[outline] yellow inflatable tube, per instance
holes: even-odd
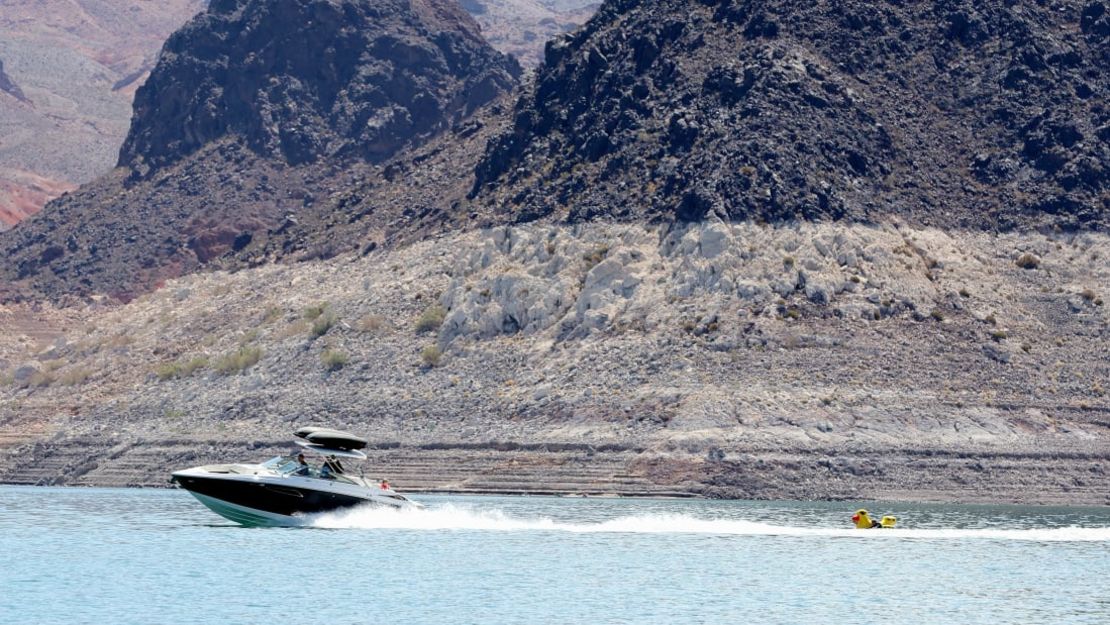
[[[893,528],[896,523],[896,518],[892,516],[884,516],[878,521],[872,519],[866,509],[859,509],[851,518],[854,523],[856,528],[860,529],[883,528]]]

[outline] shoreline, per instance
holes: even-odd
[[[1019,508],[1066,508],[1074,510],[1089,510],[1103,512],[1110,508],[1110,504],[1056,503],[1018,503],[1006,501],[908,499],[797,499],[775,498],[719,498],[690,493],[669,495],[662,494],[644,495],[612,493],[573,493],[482,491],[403,489],[395,489],[398,493],[418,497],[423,495],[525,498],[530,497],[561,499],[588,499],[611,500],[617,499],[675,501],[772,503],[776,502],[811,503],[846,503],[885,504],[903,506],[953,506]],[[175,486],[144,485],[124,486],[105,486],[88,484],[72,485],[34,485],[0,481],[0,488],[27,489],[39,489],[44,488],[70,490],[128,490],[187,491]]]
[[[1102,478],[1110,468],[1110,451],[1095,444],[1081,451],[1061,440],[1021,449],[1009,448],[1004,442],[974,447],[855,447],[844,445],[793,447],[749,444],[745,447],[716,447],[709,453],[693,447],[688,451],[650,449],[646,446],[599,445],[436,442],[402,445],[379,441],[370,444],[361,474],[375,478],[387,478],[402,492],[417,494],[496,495],[608,498],[651,498],[774,501],[871,501],[940,504],[1109,506],[1110,496]],[[83,437],[7,448],[6,463],[0,463],[0,484],[18,486],[169,487],[169,473],[183,468],[240,461],[255,461],[289,452],[285,443],[144,439],[123,443]]]

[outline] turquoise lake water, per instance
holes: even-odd
[[[766,502],[419,496],[429,509],[407,513],[365,510],[317,518],[312,529],[242,529],[209,512],[184,491],[0,487],[0,624],[307,624],[311,623],[640,624],[706,623],[813,624],[1110,624],[1110,509],[868,504],[873,513],[898,515],[902,530],[850,530],[853,503]]]

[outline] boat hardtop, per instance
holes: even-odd
[[[295,436],[316,445],[327,448],[350,451],[365,449],[369,443],[366,439],[341,431],[328,428],[314,427],[305,427],[297,430]]]

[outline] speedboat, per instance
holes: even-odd
[[[212,511],[232,521],[249,526],[298,526],[309,522],[308,516],[366,505],[399,509],[422,508],[423,506],[392,490],[386,481],[376,484],[360,475],[351,474],[342,464],[343,460],[365,461],[366,440],[348,433],[326,428],[307,427],[296,430],[295,441],[302,451],[294,456],[278,456],[260,464],[209,465],[173,472],[171,481],[188,491]],[[305,453],[319,462],[317,466],[305,459]]]

